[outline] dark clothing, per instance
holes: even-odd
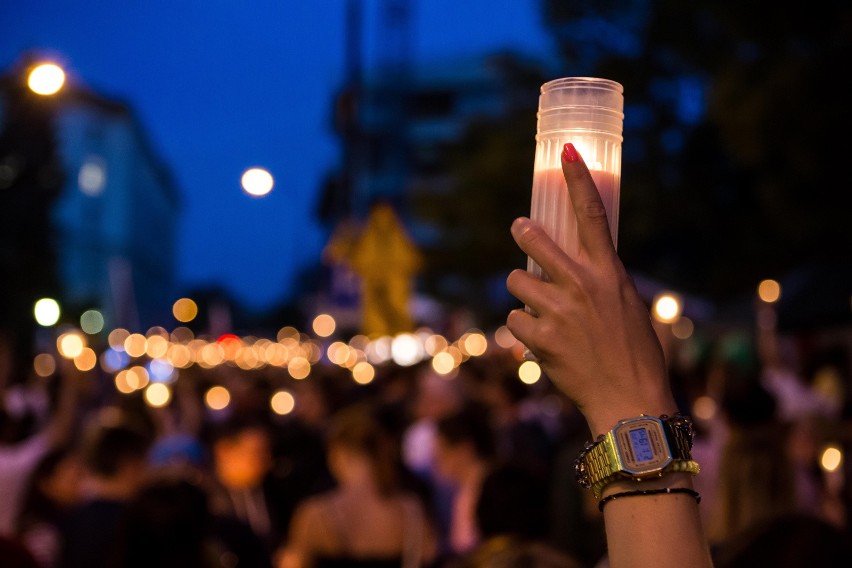
[[[125,503],[111,500],[97,499],[82,504],[70,510],[60,528],[62,542],[58,560],[58,568],[103,568],[114,564],[118,552],[116,546],[122,533],[127,507]]]
[[[314,564],[314,568],[399,568],[402,564],[402,560],[398,557],[382,559],[376,558],[365,558],[333,557],[321,557],[316,559]]]

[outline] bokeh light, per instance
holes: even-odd
[[[28,75],[27,83],[29,88],[35,93],[41,95],[52,95],[58,92],[64,84],[65,80],[65,73],[62,68],[53,63],[42,63],[32,68]]]
[[[171,398],[171,391],[167,385],[160,383],[151,383],[145,390],[144,396],[146,403],[153,407],[157,408],[165,406],[168,404]]]
[[[507,349],[512,347],[518,342],[509,329],[504,324],[496,330],[494,335],[495,343],[502,348]]]
[[[82,353],[83,350],[86,346],[86,342],[83,336],[79,333],[75,331],[72,331],[61,334],[57,339],[57,349],[60,355],[68,359],[73,359]]]
[[[534,361],[525,361],[519,366],[518,375],[521,381],[526,384],[535,384],[540,380],[542,372],[538,363]]]
[[[54,374],[56,367],[56,361],[52,355],[46,353],[42,353],[35,356],[33,363],[33,369],[36,374],[41,377],[48,377]]]
[[[34,316],[37,323],[44,327],[50,327],[57,323],[59,319],[61,311],[58,302],[51,298],[42,298],[35,303],[34,308]]]
[[[690,318],[683,316],[675,321],[672,325],[672,334],[677,338],[683,340],[690,338],[694,331],[694,323]]]
[[[465,352],[472,356],[481,356],[487,351],[487,340],[484,334],[478,331],[474,331],[466,335],[463,344]]]
[[[368,384],[374,380],[375,376],[375,369],[369,362],[359,362],[352,368],[352,375],[355,382],[363,385]]]
[[[287,366],[288,372],[292,378],[301,380],[306,378],[310,375],[311,367],[310,361],[306,358],[302,356],[296,356],[290,360]]]
[[[336,328],[336,323],[333,317],[328,314],[320,314],[315,317],[312,324],[312,327],[317,336],[322,337],[328,337],[332,335]]]
[[[173,304],[172,313],[176,320],[183,323],[187,323],[195,319],[198,313],[198,306],[191,298],[180,298]]]
[[[96,156],[90,156],[86,160],[78,172],[78,185],[82,193],[90,197],[96,197],[102,193],[106,184],[106,163],[103,158]]]
[[[230,404],[231,398],[230,392],[225,387],[219,386],[214,386],[206,391],[204,399],[205,403],[211,410],[221,410],[225,408]]]
[[[82,330],[89,335],[94,335],[99,333],[103,330],[105,322],[102,314],[97,310],[91,309],[93,310],[88,310],[83,313],[80,318],[80,325]]]
[[[758,284],[758,296],[763,302],[770,303],[775,303],[780,299],[781,293],[781,289],[780,285],[776,280],[770,279],[765,279]]]
[[[714,418],[718,410],[718,406],[716,402],[712,397],[705,395],[701,395],[694,400],[692,406],[692,413],[697,419],[708,421]]]
[[[653,302],[653,313],[656,320],[662,323],[674,323],[680,316],[682,306],[682,302],[678,296],[672,293],[666,292],[658,295]]]
[[[97,364],[97,355],[94,350],[89,347],[85,347],[73,360],[76,368],[81,371],[88,371],[93,369]]]
[[[248,194],[257,197],[265,196],[272,190],[274,183],[272,175],[266,169],[254,167],[256,168],[250,168],[243,173],[241,179],[241,184],[244,191]]]
[[[401,366],[412,366],[421,360],[425,351],[419,340],[414,335],[408,334],[401,334],[393,338],[391,345],[391,355],[395,363]]]
[[[445,351],[435,355],[432,360],[432,367],[439,375],[449,375],[456,367],[456,361],[451,353]]]
[[[823,470],[830,472],[838,470],[842,464],[843,460],[843,455],[841,449],[833,444],[823,449],[820,459],[820,464]]]
[[[270,405],[273,411],[274,412],[279,415],[286,415],[292,412],[295,407],[295,398],[289,391],[280,390],[273,394],[270,400]]]

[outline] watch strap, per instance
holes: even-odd
[[[650,477],[659,477],[666,473],[675,472],[685,472],[695,475],[699,472],[699,465],[692,460],[691,453],[694,436],[694,431],[691,419],[678,413],[671,417],[664,415],[660,417],[668,446],[671,453],[672,461],[658,472],[650,476],[634,476],[622,471],[616,448],[616,441],[612,430],[585,445],[584,449],[575,461],[575,471],[578,483],[585,488],[592,488],[596,498],[599,498],[604,487],[617,479],[633,479],[638,481]]]

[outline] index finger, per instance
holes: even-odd
[[[596,257],[614,252],[614,248],[611,236],[605,207],[595,183],[584,161],[571,142],[565,144],[561,157],[562,168],[572,205],[576,215],[580,241],[591,257]]]

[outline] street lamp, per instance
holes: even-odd
[[[30,90],[37,94],[45,96],[56,94],[62,87],[65,81],[65,73],[61,67],[53,63],[41,63],[32,67],[29,72],[27,79],[27,83]]]

